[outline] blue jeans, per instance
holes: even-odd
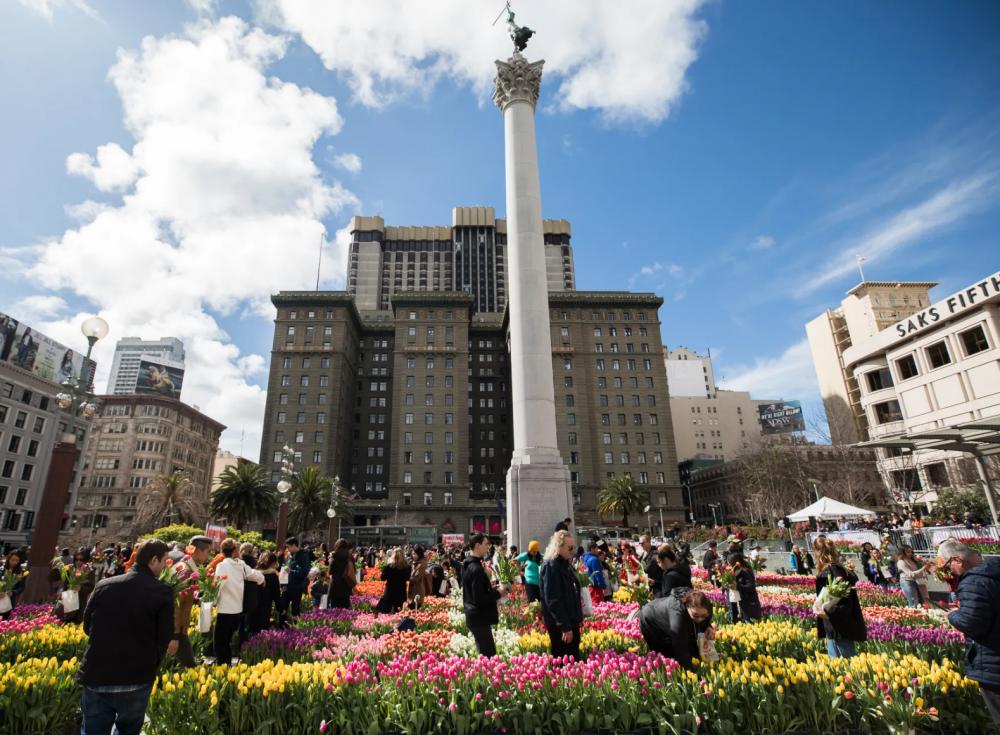
[[[132,691],[112,693],[106,693],[84,686],[82,690],[82,699],[81,703],[82,717],[81,735],[109,735],[116,725],[118,735],[139,735],[144,719],[153,684],[151,683]]]
[[[826,639],[829,658],[838,658],[843,657],[848,658],[853,657],[856,653],[856,642],[849,640],[829,638]]]
[[[919,608],[922,606],[920,593],[917,582],[902,580],[900,582],[900,586],[906,598],[908,607],[915,608]]]

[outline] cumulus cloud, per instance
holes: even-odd
[[[757,251],[768,250],[774,247],[777,241],[773,236],[767,235],[758,235],[751,244],[751,249]]]
[[[778,357],[758,357],[752,365],[738,364],[718,368],[716,373],[725,377],[718,379],[719,386],[731,390],[749,391],[754,398],[763,399],[784,399],[788,400],[812,398],[818,394],[818,386],[807,339],[803,339],[784,350]]]
[[[30,324],[34,324],[57,317],[68,309],[68,304],[60,297],[52,295],[33,295],[21,299],[5,308],[5,311],[19,320]]]
[[[299,36],[319,54],[325,66],[343,75],[359,102],[374,107],[385,105],[401,95],[430,92],[437,80],[446,76],[471,85],[485,99],[495,74],[494,59],[508,57],[513,49],[501,23],[491,27],[488,20],[496,15],[498,4],[489,0],[437,0],[432,3],[416,3],[409,0],[339,0],[258,0],[257,6],[262,19]],[[590,0],[552,0],[527,6],[517,21],[537,31],[527,51],[532,59],[545,58],[548,86],[555,91],[555,106],[561,109],[595,109],[612,121],[658,122],[665,119],[687,87],[685,76],[707,31],[707,24],[696,16],[705,0],[634,0],[624,5]]]
[[[346,153],[337,155],[332,159],[335,166],[351,173],[357,173],[361,171],[362,167],[362,161],[358,155],[351,153]]]
[[[27,265],[26,275],[48,290],[64,289],[90,302],[113,327],[109,338],[98,344],[97,355],[105,381],[115,341],[122,336],[176,336],[185,341],[188,359],[183,398],[230,427],[223,440],[228,449],[239,449],[240,430],[247,429],[246,453],[257,452],[265,392],[248,379],[264,371],[264,356],[241,354],[217,321],[217,315],[274,316],[268,295],[280,289],[310,288],[314,284],[316,247],[325,229],[321,219],[359,202],[338,183],[324,181],[311,155],[319,138],[337,133],[343,125],[334,99],[268,75],[268,67],[285,55],[287,38],[248,27],[242,20],[232,17],[209,22],[203,19],[176,36],[144,39],[138,51],[121,51],[109,75],[122,100],[126,127],[136,141],[130,152],[115,144],[102,145],[93,157],[79,152],[66,161],[69,170],[87,177],[101,190],[124,190],[119,203],[77,205],[86,222],[31,250],[7,253],[13,264]],[[79,324],[85,314],[79,313],[46,323],[42,330],[70,345],[79,343]],[[325,246],[326,282],[343,283],[344,244],[336,240]]]

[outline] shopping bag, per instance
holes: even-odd
[[[79,594],[78,590],[73,589],[69,589],[61,592],[61,600],[64,614],[72,613],[79,609]]]
[[[322,594],[320,598],[319,609],[327,609],[328,605],[328,594]]]
[[[283,586],[288,584],[289,578],[288,569],[284,568],[279,571],[278,579],[279,577],[279,584]]]
[[[212,623],[212,611],[213,603],[209,602],[202,602],[200,605],[198,623],[198,628],[200,633],[207,633],[211,631]]]
[[[4,614],[10,612],[12,609],[12,604],[10,595],[6,593],[0,593],[0,614]]]
[[[581,588],[580,593],[580,597],[583,614],[585,617],[593,615],[593,605],[588,588]]]

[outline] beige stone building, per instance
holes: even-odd
[[[440,532],[484,530],[497,535],[504,529],[505,478],[513,449],[506,313],[475,310],[479,298],[471,292],[441,291],[395,293],[389,310],[359,310],[348,292],[283,292],[273,296],[276,318],[260,459],[274,482],[280,479],[281,447],[293,446],[299,466],[317,465],[328,475],[338,475],[353,497],[354,525],[393,524],[398,519],[435,526]],[[553,368],[559,449],[571,473],[577,523],[595,523],[596,493],[610,475],[628,473],[650,490],[652,504],[669,523],[683,515],[658,315],[663,300],[655,294],[563,291],[549,293]]]
[[[713,460],[728,461],[734,459],[743,451],[761,441],[762,437],[758,416],[758,406],[777,402],[782,399],[752,399],[749,392],[718,389],[715,382],[711,356],[699,354],[685,347],[670,349],[665,347],[663,353],[668,380],[673,431],[679,463],[689,460]]]
[[[353,216],[350,227],[352,237],[348,267],[348,292],[352,294],[360,311],[389,310],[392,296],[397,293],[451,291],[472,294],[474,312],[503,312],[507,301],[507,289],[506,220],[496,218],[493,207],[458,207],[453,209],[451,226],[386,226],[382,217],[374,216]],[[575,286],[570,223],[564,220],[543,220],[548,291],[574,290]]]
[[[143,490],[157,477],[177,471],[184,472],[207,501],[210,492],[219,438],[225,426],[178,400],[156,395],[133,394],[98,396],[99,408],[84,455],[76,504],[70,521],[80,536],[101,536],[105,539],[126,538]]]
[[[223,449],[218,449],[214,458],[211,480],[211,492],[213,492],[219,487],[219,478],[228,468],[239,466],[246,464],[257,464],[251,460]]]
[[[854,344],[866,340],[898,321],[921,311],[930,304],[929,290],[938,284],[930,282],[865,281],[851,289],[839,306],[825,311],[806,325],[806,331],[833,443],[852,443],[868,438],[869,421],[861,404],[861,393],[855,377],[844,361],[844,352]]]

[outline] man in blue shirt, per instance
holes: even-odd
[[[598,555],[599,544],[596,540],[592,539],[588,542],[587,550],[582,559],[590,579],[590,586],[589,588],[592,600],[596,603],[604,601],[604,591],[607,587],[600,558]]]

